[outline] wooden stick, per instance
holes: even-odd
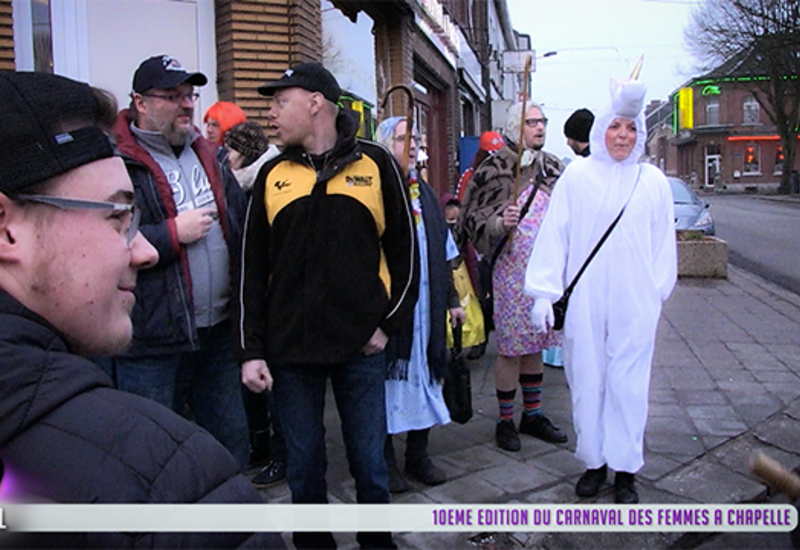
[[[521,173],[521,162],[524,149],[524,132],[526,111],[529,92],[528,88],[529,84],[532,59],[531,55],[528,55],[525,60],[524,71],[522,102],[522,111],[520,115],[520,122],[518,146],[518,156],[513,191],[513,197],[512,204],[516,204],[519,192],[519,184]]]
[[[751,472],[765,482],[794,501],[800,498],[800,477],[783,467],[780,463],[761,452],[758,452],[751,456],[749,465]]]

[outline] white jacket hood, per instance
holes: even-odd
[[[610,100],[600,111],[597,115],[590,134],[590,145],[593,158],[607,162],[626,164],[634,164],[638,162],[644,153],[646,138],[646,132],[644,112],[644,101],[646,90],[644,83],[634,80],[617,81],[612,79],[610,85]],[[622,161],[616,161],[610,155],[605,144],[605,133],[615,118],[625,118],[635,121],[637,131],[636,142],[630,155]]]

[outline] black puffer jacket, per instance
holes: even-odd
[[[0,289],[0,456],[5,464],[6,475],[14,480],[12,499],[26,501],[69,503],[259,503],[262,499],[240,471],[233,457],[207,432],[152,401],[111,389],[107,376],[91,362],[70,354],[63,339],[49,323]],[[19,539],[3,538],[0,544],[14,547],[125,548],[285,548],[280,536],[272,534],[231,533],[71,533],[67,534],[29,535]]]

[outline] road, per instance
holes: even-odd
[[[800,295],[800,202],[784,202],[751,195],[707,195],[703,197],[711,204],[711,212],[716,224],[717,236],[729,243],[729,263],[741,267]]]

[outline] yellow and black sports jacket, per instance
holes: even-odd
[[[418,291],[418,272],[416,232],[407,189],[398,165],[388,151],[377,143],[355,138],[356,122],[348,111],[341,111],[337,119],[338,141],[328,154],[319,173],[302,147],[290,147],[263,167],[257,178],[248,209],[242,257],[239,324],[240,360],[261,359],[280,364],[337,364],[354,358],[379,326],[389,335],[396,333],[412,314]]]

